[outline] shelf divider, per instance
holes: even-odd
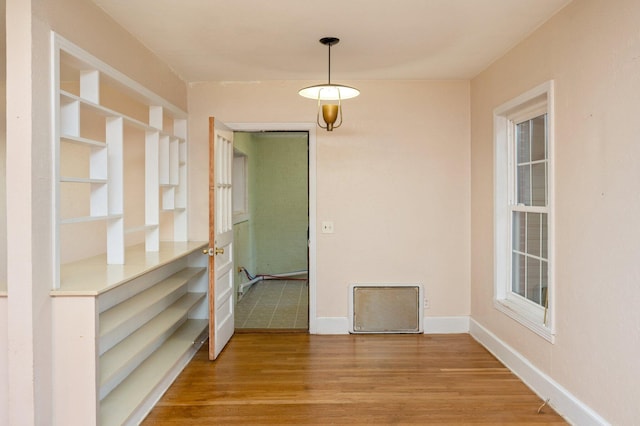
[[[159,148],[160,136],[158,131],[146,131],[145,150],[145,225],[154,225],[147,229],[145,243],[146,251],[153,252],[158,251],[159,247],[159,182]]]
[[[108,210],[110,215],[123,215],[124,207],[123,151],[124,127],[122,117],[107,117],[105,121],[106,128],[106,132],[108,163]],[[119,217],[121,219],[110,221],[107,226],[107,264],[125,264],[124,217]]]

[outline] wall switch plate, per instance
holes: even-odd
[[[334,225],[332,221],[323,221],[321,225],[321,232],[325,234],[329,234],[334,232]]]

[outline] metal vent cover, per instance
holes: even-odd
[[[418,285],[380,284],[356,284],[350,286],[351,333],[421,333],[423,312],[421,303],[422,297],[422,287]]]

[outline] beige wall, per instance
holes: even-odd
[[[8,382],[12,396],[7,411],[10,424],[47,424],[51,422],[52,405],[51,316],[49,292],[52,287],[52,265],[51,192],[52,187],[50,117],[50,30],[54,29],[65,37],[177,105],[186,106],[186,87],[171,71],[125,31],[120,28],[91,2],[84,0],[59,0],[39,1],[7,0],[7,70],[7,234],[8,256],[7,278],[8,286],[7,344],[8,350]]]
[[[6,125],[6,104],[5,100],[6,86],[6,81],[0,81],[0,292],[6,291],[6,213]],[[0,62],[0,66],[5,65]]]
[[[572,3],[526,40],[471,82],[471,225],[471,314],[474,319],[524,356],[579,399],[614,424],[635,424],[638,420],[640,360],[640,244],[640,199],[637,188],[640,177],[640,120],[636,117],[640,111],[640,4],[635,0],[608,2],[597,0],[580,0]],[[492,109],[544,81],[555,79],[556,132],[555,136],[556,204],[556,343],[551,345],[493,308],[493,148]]]
[[[34,5],[34,17],[43,24],[46,30],[51,29],[138,82],[183,110],[186,110],[186,87],[174,72],[115,22],[91,1],[83,0],[57,0],[37,1],[31,0]]]
[[[636,419],[640,349],[639,225],[640,201],[633,186],[640,181],[640,121],[635,117],[640,109],[640,36],[637,30],[640,8],[636,1],[577,0],[469,84],[465,81],[349,82],[363,91],[361,96],[344,103],[345,124],[331,133],[317,130],[317,226],[326,219],[334,222],[335,234],[317,234],[317,316],[322,317],[347,317],[347,285],[356,282],[423,282],[431,305],[425,316],[471,316],[613,424],[632,424]],[[202,83],[186,88],[172,72],[100,11],[86,0],[52,0],[44,2],[6,1],[12,17],[8,24],[8,117],[28,117],[8,120],[7,156],[8,204],[9,286],[7,334],[8,362],[8,378],[0,377],[0,400],[4,382],[10,383],[13,399],[6,412],[11,424],[46,424],[51,415],[50,303],[52,257],[40,248],[51,239],[49,84],[49,32],[51,28],[180,107],[190,110],[190,239],[207,238],[207,118],[210,114],[226,122],[312,122],[315,118],[315,103],[297,96],[297,90],[310,82]],[[555,345],[545,342],[493,308],[493,171],[492,110],[503,102],[550,78],[556,81],[556,260],[557,333]]]
[[[8,349],[6,351],[8,338],[7,334],[8,332],[6,319],[7,317],[7,297],[0,297],[0,342],[1,346],[0,355],[0,425],[8,425],[9,423],[8,407],[9,395],[8,370]]]
[[[389,82],[358,81],[345,83],[358,87],[363,95],[344,102],[344,125],[333,132],[317,130],[317,228],[322,221],[334,221],[335,234],[317,234],[317,316],[346,318],[348,314],[348,287],[350,283],[418,282],[424,284],[431,306],[425,316],[467,316],[469,312],[469,84],[465,81],[433,81]],[[255,83],[205,83],[191,85],[189,90],[190,134],[190,195],[192,203],[190,239],[204,239],[207,234],[206,208],[207,117],[211,115],[225,122],[314,122],[316,113],[314,102],[299,96],[297,90],[309,82],[276,82]]]
[[[6,291],[7,287],[6,278],[6,254],[6,201],[5,150],[5,144],[6,132],[5,119],[6,115],[5,102],[5,80],[0,81],[0,195],[0,349],[0,368],[0,425],[8,423],[8,417],[7,413],[8,405],[8,382],[7,378],[8,372],[8,353],[3,349],[7,347],[7,306]],[[4,57],[1,61],[4,69]]]

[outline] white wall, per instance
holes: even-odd
[[[11,398],[7,407],[8,424],[50,424],[52,416],[52,372],[55,367],[50,356],[52,339],[50,290],[53,282],[52,271],[53,255],[49,249],[52,245],[51,201],[52,176],[50,107],[50,30],[54,29],[68,39],[180,107],[186,106],[186,87],[171,71],[124,30],[119,27],[96,6],[87,0],[57,0],[41,1],[7,0],[7,223],[8,267],[7,330],[8,376],[0,386],[8,382]]]
[[[635,0],[604,1],[600,0],[582,0],[573,2],[528,38],[471,82],[471,270],[472,318],[530,361],[533,365],[613,424],[635,424],[638,420],[640,364],[640,261],[640,200],[637,189],[640,177],[640,121],[637,117],[640,110],[640,4]],[[555,79],[556,111],[555,158],[556,180],[556,311],[557,331],[555,345],[547,342],[493,308],[493,108],[543,82]]]
[[[348,314],[348,286],[352,283],[416,282],[424,284],[431,306],[425,315],[437,317],[469,315],[469,85],[468,81],[356,81],[344,83],[360,88],[362,96],[343,102],[344,124],[331,133],[317,129],[317,228],[322,221],[334,221],[335,234],[317,234],[317,316],[323,318],[347,319]],[[275,82],[251,83],[204,83],[191,85],[189,89],[190,135],[190,159],[191,239],[202,239],[207,237],[207,160],[208,116],[227,122],[279,123],[315,122],[317,104],[298,95],[297,90],[311,82]]]

